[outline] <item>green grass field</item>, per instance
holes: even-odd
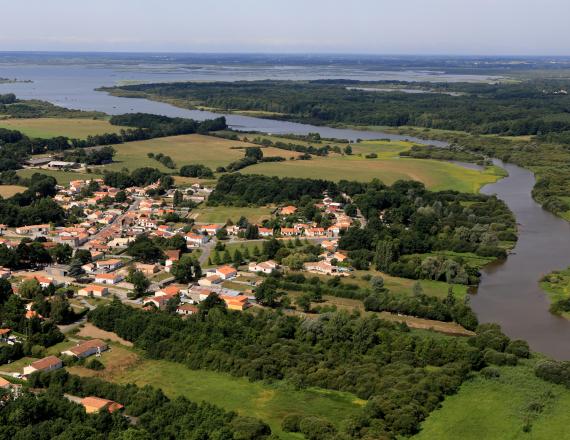
[[[512,440],[519,439],[540,440],[563,439],[568,438],[568,427],[570,423],[570,391],[562,386],[548,383],[536,377],[533,371],[534,360],[526,361],[524,366],[512,367],[500,367],[501,377],[496,379],[484,379],[480,375],[464,383],[457,394],[446,398],[441,408],[432,413],[422,425],[422,431],[412,439],[417,440]],[[528,408],[535,402],[545,404],[542,412],[535,414]],[[528,419],[531,424],[530,432],[523,432],[523,426]],[[552,393],[552,398],[545,397],[547,392]]]
[[[273,431],[279,434],[281,439],[301,439],[300,435],[283,433],[280,428],[282,419],[287,415],[297,413],[322,417],[328,419],[337,426],[349,417],[357,414],[365,403],[351,394],[317,389],[311,389],[296,391],[282,384],[271,385],[260,382],[251,382],[242,378],[236,378],[226,374],[199,370],[191,370],[179,364],[164,361],[145,360],[118,373],[111,380],[121,383],[134,383],[141,386],[147,384],[160,388],[170,397],[184,396],[195,401],[206,401],[232,411],[236,411],[241,414],[259,418],[269,423]]]
[[[311,160],[261,163],[247,168],[241,171],[252,174],[262,174],[283,177],[318,178],[336,181],[343,179],[365,181],[369,181],[376,178],[389,185],[398,180],[415,180],[423,182],[429,189],[436,190],[452,189],[464,192],[478,192],[483,185],[494,182],[504,175],[500,169],[493,167],[480,171],[464,168],[458,165],[442,161],[404,158],[400,158],[398,153],[410,147],[411,143],[399,142],[368,141],[353,145],[354,155],[348,156],[315,157]],[[366,159],[358,154],[366,154],[374,151],[379,156],[375,159]]]
[[[103,177],[99,174],[93,173],[84,173],[73,171],[46,170],[44,169],[22,169],[17,171],[18,175],[25,178],[30,178],[33,174],[38,173],[48,175],[54,177],[59,185],[68,185],[70,181],[74,180],[85,179],[94,179]]]
[[[4,198],[8,198],[11,197],[17,193],[25,191],[27,188],[22,186],[16,185],[0,185],[0,196]]]
[[[266,219],[269,219],[274,208],[268,207],[240,207],[221,206],[217,207],[202,207],[192,210],[191,215],[197,223],[225,223],[229,218],[235,223],[243,216],[247,218],[250,223],[259,223]]]
[[[48,138],[59,136],[66,136],[72,138],[84,139],[91,135],[119,132],[123,127],[111,125],[107,120],[83,119],[51,118],[36,118],[32,119],[0,119],[0,128],[4,128],[21,131],[29,137]]]

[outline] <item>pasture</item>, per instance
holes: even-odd
[[[336,181],[344,179],[348,180],[369,181],[376,178],[387,184],[391,184],[398,180],[411,180],[422,181],[430,190],[446,190],[450,189],[465,192],[478,192],[483,185],[495,182],[503,175],[501,169],[494,167],[490,167],[483,171],[469,169],[444,161],[402,158],[397,154],[407,148],[412,144],[401,142],[368,141],[353,145],[354,155],[344,156],[335,155],[327,157],[314,157],[310,160],[304,161],[292,161],[273,163],[262,163],[246,168],[241,172],[253,174],[261,174],[282,177],[317,178]],[[372,159],[367,159],[363,156],[370,153],[375,153],[379,157]]]
[[[114,163],[105,167],[111,170],[119,170],[125,167],[131,170],[142,167],[153,167],[165,172],[173,172],[154,159],[147,157],[148,153],[161,153],[171,157],[179,169],[182,165],[195,164],[202,164],[214,170],[218,167],[225,166],[244,157],[246,147],[255,146],[249,143],[196,134],[192,134],[152,139],[121,144],[115,146],[117,153],[114,159]],[[263,149],[264,156],[280,156],[287,159],[299,155],[296,153],[269,147]]]
[[[3,128],[20,131],[30,137],[37,138],[48,138],[60,136],[65,136],[72,138],[85,139],[90,135],[94,135],[108,133],[118,133],[123,127],[111,125],[107,120],[95,119],[48,118],[31,118],[29,119],[0,119],[0,128]]]
[[[0,196],[3,198],[9,198],[18,193],[25,191],[27,188],[22,186],[16,185],[0,185]]]
[[[268,207],[237,207],[225,206],[211,207],[205,206],[192,210],[191,217],[198,223],[225,223],[229,218],[236,224],[242,215],[251,223],[261,223],[263,220],[271,218],[271,214],[274,208]]]

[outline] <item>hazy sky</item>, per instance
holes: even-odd
[[[570,0],[257,0],[4,0],[0,4],[3,19],[0,28],[0,50],[63,50],[210,52],[312,52],[400,54],[528,54],[570,55]]]

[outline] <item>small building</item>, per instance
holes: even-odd
[[[295,206],[290,205],[288,206],[282,207],[280,211],[281,215],[286,216],[288,216],[296,213],[297,209]]]
[[[208,237],[200,234],[191,233],[187,233],[185,236],[186,241],[189,246],[194,248],[199,247],[207,243],[208,241]]]
[[[72,169],[79,168],[80,164],[76,162],[59,161],[55,160],[56,161],[50,161],[47,165],[48,168],[53,169],[61,170],[66,169]]]
[[[107,296],[109,293],[108,287],[91,284],[84,287],[77,292],[78,295],[88,297],[86,296],[102,297]]]
[[[234,279],[237,275],[237,270],[231,266],[227,266],[222,266],[218,268],[215,270],[215,274],[224,280]]]
[[[98,413],[102,411],[108,411],[109,413],[113,413],[124,409],[124,406],[114,401],[93,396],[89,396],[81,399],[81,405],[84,407],[87,414],[91,414]]]
[[[224,227],[221,225],[215,224],[211,224],[209,225],[205,225],[199,226],[197,227],[198,231],[202,233],[204,232],[208,234],[209,235],[214,235]]]
[[[278,269],[278,265],[275,261],[271,260],[269,260],[264,262],[258,263],[253,262],[249,264],[248,270],[251,272],[261,272],[267,274],[271,274],[273,271]]]
[[[21,235],[33,235],[31,236],[47,235],[51,228],[49,224],[39,224],[37,225],[33,225],[17,227],[15,230],[16,234]]]
[[[51,276],[62,277],[66,277],[70,269],[69,265],[58,264],[54,264],[45,268],[45,272],[49,275]]]
[[[6,390],[10,390],[12,387],[12,383],[0,376],[0,389]]]
[[[172,267],[175,262],[179,261],[181,252],[179,251],[181,250],[167,250],[164,252],[167,258],[165,261],[165,271],[169,273]]]
[[[61,355],[66,355],[74,357],[81,359],[88,357],[94,354],[99,354],[104,351],[108,350],[108,345],[100,339],[92,339],[79,344],[69,349],[62,352]]]
[[[197,314],[199,310],[197,306],[190,304],[183,304],[179,306],[178,307],[176,311],[178,315],[187,316]]]
[[[223,280],[220,276],[216,275],[212,275],[202,278],[201,277],[198,281],[199,286],[206,287],[211,287],[222,283],[224,281]]]
[[[115,270],[119,268],[123,265],[122,261],[118,259],[110,259],[108,260],[100,260],[96,262],[96,265],[97,269],[107,271],[105,272],[110,272]]]
[[[61,360],[55,356],[49,356],[44,358],[37,361],[33,362],[28,366],[23,368],[23,372],[25,376],[32,374],[36,372],[48,372],[56,370],[62,368],[63,364]]]
[[[248,297],[242,295],[236,296],[220,295],[220,298],[226,303],[228,310],[235,310],[242,311],[251,306]]]
[[[102,284],[110,285],[114,285],[117,284],[123,280],[123,276],[121,274],[117,273],[105,273],[101,274],[97,274],[95,277],[95,283]]]
[[[304,269],[309,272],[319,273],[323,274],[330,275],[334,274],[338,272],[337,267],[327,262],[323,261],[317,262],[309,262],[304,264]]]
[[[12,330],[8,328],[3,328],[5,329],[0,329],[0,342],[5,342],[9,339]]]
[[[151,276],[159,272],[160,268],[158,264],[157,264],[135,263],[135,268],[146,276]]]
[[[269,237],[273,236],[273,229],[263,227],[259,227],[258,230],[259,236],[264,237]]]
[[[157,309],[162,310],[164,309],[170,300],[178,296],[178,292],[174,294],[167,294],[158,296],[148,297],[143,299],[143,305],[147,305],[151,304],[155,306]]]
[[[25,161],[26,165],[32,167],[39,167],[44,166],[48,164],[54,159],[50,156],[45,156],[47,157],[32,158]]]

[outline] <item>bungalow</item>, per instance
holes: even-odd
[[[110,272],[115,270],[119,268],[123,265],[122,261],[118,259],[110,259],[108,260],[101,260],[96,262],[96,265],[97,269],[107,271],[105,272]]]
[[[76,346],[62,352],[61,354],[81,359],[88,357],[94,354],[99,354],[104,351],[108,350],[108,345],[100,339],[92,339],[94,340],[89,340],[76,345]]]
[[[101,284],[114,285],[122,281],[124,277],[120,274],[116,273],[104,273],[102,274],[97,274],[95,277],[95,283]]]
[[[216,275],[211,275],[204,278],[199,279],[198,282],[199,286],[207,287],[211,287],[219,284],[223,282],[223,280],[220,276]]]
[[[248,270],[251,272],[256,272],[254,273],[261,272],[266,274],[270,274],[275,270],[277,270],[279,266],[278,265],[275,261],[269,260],[264,262],[258,263],[253,262],[249,264]]]
[[[237,271],[235,268],[225,265],[227,266],[222,266],[218,268],[216,268],[215,273],[218,276],[224,280],[226,280],[234,278],[237,276]]]
[[[87,273],[94,273],[96,270],[96,265],[93,263],[87,263],[81,266],[83,270]]]
[[[301,232],[293,228],[287,228],[283,227],[285,228],[281,228],[280,232],[282,236],[295,236],[299,234]]]
[[[105,286],[100,286],[91,284],[86,286],[79,290],[78,290],[77,294],[80,296],[86,296],[103,297],[109,294],[109,289]]]
[[[27,279],[34,279],[38,281],[38,282],[42,288],[46,288],[53,284],[55,285],[56,284],[53,279],[48,277],[37,275],[25,275],[26,280]]]
[[[226,229],[227,234],[231,236],[236,236],[238,235],[240,231],[240,227],[237,225],[233,225],[231,226],[227,226]]]
[[[202,225],[197,227],[198,231],[202,233],[205,232],[209,235],[215,235],[219,230],[224,229],[222,225],[215,224],[212,224],[208,225]]]
[[[187,233],[185,237],[187,244],[191,247],[199,247],[207,243],[208,241],[208,237],[200,234],[191,233]]]
[[[331,264],[327,262],[323,261],[317,262],[309,262],[304,264],[304,269],[309,272],[320,273],[330,275],[337,272],[337,268]]]
[[[81,400],[81,404],[84,408],[87,414],[98,413],[102,411],[107,411],[111,413],[122,410],[124,406],[114,401],[92,396],[88,396]]]
[[[306,236],[311,237],[321,237],[326,235],[325,230],[324,228],[318,227],[312,227],[314,228],[310,228],[305,231]]]
[[[190,304],[183,304],[179,306],[178,307],[176,311],[178,315],[187,316],[192,315],[198,313],[199,310],[197,306]]]
[[[20,235],[47,235],[50,230],[50,224],[39,224],[37,225],[24,226],[16,228],[15,232]]]
[[[281,215],[286,216],[294,214],[297,210],[298,209],[294,206],[290,205],[288,206],[282,207],[280,211]]]
[[[165,296],[170,295],[177,295],[181,293],[181,291],[185,289],[185,286],[178,284],[171,284],[155,292],[155,297]]]
[[[58,161],[50,161],[47,165],[48,168],[60,170],[72,168],[79,168],[80,164],[76,162]]]
[[[264,237],[268,237],[273,236],[273,229],[263,227],[259,227],[258,232],[259,232],[259,236]]]
[[[235,310],[242,311],[251,306],[248,297],[242,295],[234,296],[220,295],[220,298],[226,303],[228,310]]]
[[[147,305],[152,304],[157,308],[160,309],[164,309],[169,301],[170,300],[174,298],[179,295],[176,293],[174,294],[167,294],[159,296],[148,297],[143,299],[143,305]]]
[[[158,264],[135,263],[135,268],[146,276],[151,276],[159,272],[160,268]]]
[[[44,358],[37,361],[33,362],[28,366],[23,368],[23,372],[26,376],[31,374],[35,372],[48,372],[56,370],[62,368],[63,364],[61,360],[55,356],[49,356]]]

